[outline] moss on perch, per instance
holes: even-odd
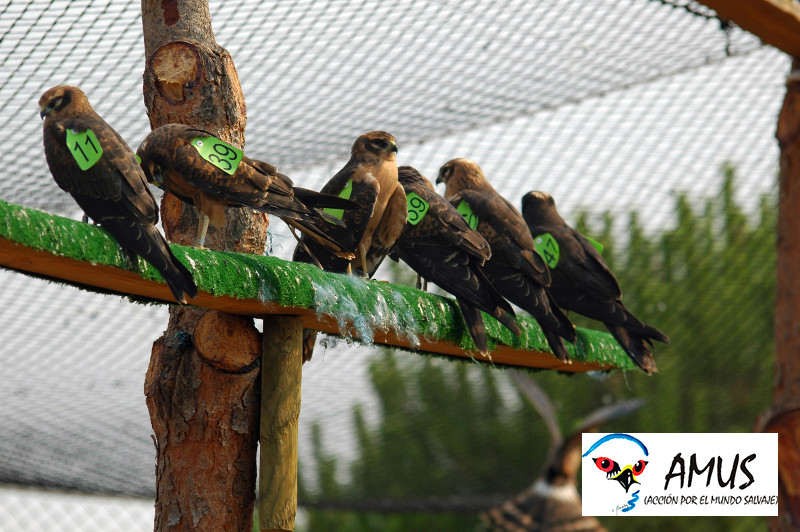
[[[470,357],[481,360],[454,300],[395,284],[324,272],[311,265],[289,262],[273,257],[204,250],[172,245],[175,255],[192,270],[200,293],[191,303],[197,306],[238,314],[260,317],[269,314],[293,315],[302,318],[304,327],[352,339],[365,344],[376,343],[425,352]],[[107,233],[91,225],[0,201],[0,266],[101,292],[111,292],[160,303],[172,302],[171,295],[160,274],[145,261],[126,252]],[[573,371],[605,369],[635,369],[632,363],[610,334],[578,328],[578,342],[567,346],[574,363],[564,365],[550,353],[541,330],[534,320],[520,316],[517,320],[523,333],[517,338],[491,317],[484,314],[493,363]]]

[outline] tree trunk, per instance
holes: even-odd
[[[157,492],[155,506],[155,530],[252,530],[259,418],[261,341],[251,319],[209,311],[172,306],[167,331],[154,343],[145,383],[146,400],[154,432]],[[152,129],[171,121],[201,127],[239,148],[244,148],[245,104],[231,56],[214,41],[207,0],[142,0],[142,14],[145,48],[144,99]],[[266,217],[241,208],[227,209],[227,223],[223,230],[209,229],[205,245],[213,249],[262,254],[266,244]],[[198,218],[193,208],[167,193],[162,201],[162,222],[168,239],[182,244],[194,245]]]
[[[777,137],[780,147],[780,181],[777,250],[777,286],[775,316],[775,345],[776,349],[773,403],[771,410],[764,415],[760,426],[762,431],[779,433],[779,517],[770,519],[770,530],[797,530],[800,526],[800,58],[793,61],[792,72],[787,79],[787,91],[778,122]]]

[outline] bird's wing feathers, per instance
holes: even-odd
[[[66,145],[66,128],[81,133],[89,129],[93,132],[102,148],[102,156],[94,165],[86,170],[81,170],[73,160],[66,164],[61,164],[59,169],[52,172],[59,186],[72,194],[98,200],[112,200],[116,209],[122,211],[140,221],[154,223],[158,221],[158,208],[155,200],[146,184],[146,178],[133,153],[121,137],[98,116],[84,116],[67,120],[64,124],[64,129],[55,127],[55,134],[51,135],[52,145],[45,144],[45,149],[60,158],[73,158]]]
[[[533,239],[523,218],[507,201],[497,194],[481,190],[462,190],[459,198],[467,203],[478,218],[481,232],[491,246],[493,260],[509,265],[524,272],[528,275],[535,278],[545,285],[549,285],[550,277],[546,266],[540,257],[535,253]]]

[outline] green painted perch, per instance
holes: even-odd
[[[197,306],[237,314],[259,317],[270,314],[300,317],[304,327],[347,338],[366,344],[381,344],[414,351],[473,358],[486,361],[477,351],[454,300],[423,292],[409,287],[324,272],[311,265],[289,262],[277,258],[190,248],[172,244],[173,253],[193,272],[200,294],[190,303]],[[128,254],[107,233],[92,225],[0,201],[0,266],[103,293],[115,293],[161,304],[173,301],[169,290],[158,272],[143,260]],[[573,372],[618,369],[626,370],[636,368],[622,349],[609,334],[578,328],[578,342],[567,346],[574,362],[565,365],[549,352],[543,334],[534,320],[519,316],[518,321],[523,333],[517,338],[489,316],[484,314],[493,363]]]

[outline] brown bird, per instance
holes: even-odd
[[[398,169],[399,181],[405,191],[408,204],[408,221],[401,236],[397,241],[391,256],[396,260],[401,259],[422,277],[433,282],[446,291],[455,296],[471,336],[482,354],[488,355],[488,342],[481,310],[493,316],[517,336],[521,331],[515,322],[513,309],[491,285],[483,271],[483,265],[491,256],[491,250],[487,241],[476,231],[471,229],[459,212],[453,206],[437,193],[430,182],[414,168],[404,165]]]
[[[509,370],[521,392],[542,416],[550,432],[552,442],[547,463],[542,474],[532,486],[514,498],[482,512],[480,516],[489,529],[499,532],[568,532],[575,531],[602,532],[606,530],[596,518],[582,515],[582,501],[577,489],[577,474],[581,464],[581,442],[583,432],[596,432],[602,424],[631,414],[643,405],[644,401],[640,399],[627,400],[597,409],[584,419],[579,428],[565,439],[562,435],[555,410],[547,394],[527,375],[518,370]]]
[[[322,209],[327,208],[351,209],[356,205],[352,201],[334,196],[330,196],[294,186],[292,180],[267,163],[249,158],[236,148],[221,141],[207,131],[180,124],[167,124],[152,131],[136,150],[148,181],[164,189],[197,208],[200,217],[196,245],[203,246],[209,224],[217,229],[225,224],[225,206],[245,206],[280,217],[293,229],[297,229],[338,255],[352,257],[352,249],[346,249],[338,242],[330,238],[320,226],[342,223],[338,218],[325,214]]]
[[[134,153],[115,130],[110,127],[91,107],[85,95],[79,88],[71,86],[57,86],[46,91],[40,99],[40,115],[44,120],[43,131],[44,149],[50,171],[59,187],[71,194],[81,208],[95,223],[108,232],[125,248],[141,256],[159,271],[178,301],[185,304],[187,300],[196,296],[197,288],[188,269],[176,259],[166,241],[155,226],[158,220],[158,208]]]
[[[327,210],[328,213],[341,219],[345,226],[330,224],[326,227],[326,233],[336,240],[355,250],[355,268],[362,276],[371,271],[367,263],[373,240],[377,235],[376,246],[380,247],[380,251],[374,250],[368,260],[380,262],[402,232],[406,218],[406,201],[403,189],[398,183],[396,159],[397,148],[395,138],[387,132],[374,131],[359,136],[352,146],[350,159],[343,168],[328,181],[320,192],[347,198],[356,203],[357,208],[346,211]],[[324,270],[340,273],[353,273],[352,260],[337,256],[314,242],[302,237],[295,250],[292,259],[301,262],[317,262]],[[317,331],[304,330],[303,345],[303,362],[311,360]]]
[[[588,239],[568,225],[558,213],[552,196],[543,192],[534,191],[525,195],[522,200],[523,216],[535,241],[539,240],[549,266],[552,280],[550,291],[560,307],[602,322],[638,366],[649,374],[658,371],[650,349],[653,339],[666,343],[670,340],[665,334],[653,327],[647,325],[632,314],[621,301],[622,293],[617,280],[596,248]]]
[[[352,246],[355,251],[355,264],[351,265],[351,261],[335,256],[303,238],[294,253],[294,261],[311,262],[308,251],[318,258],[325,270],[341,273],[352,271],[353,266],[364,276],[375,270],[370,268],[368,262],[380,262],[402,232],[406,219],[406,200],[404,190],[398,183],[396,159],[397,147],[393,135],[380,131],[374,131],[360,136],[352,146],[351,157],[345,166],[321,189],[322,193],[349,198],[358,207],[344,212],[328,212],[340,218],[345,226],[327,224],[327,234],[338,241]],[[373,245],[378,246],[380,250],[375,249],[370,252]]]
[[[441,167],[437,181],[446,185],[445,197],[462,213],[469,225],[478,231],[490,244],[493,256],[485,263],[484,270],[493,287],[508,300],[530,313],[538,322],[554,354],[562,361],[570,360],[563,339],[574,342],[576,338],[574,327],[557,306],[547,289],[550,284],[550,276],[547,266],[536,252],[533,239],[520,213],[494,190],[477,164],[467,159],[453,159]]]

